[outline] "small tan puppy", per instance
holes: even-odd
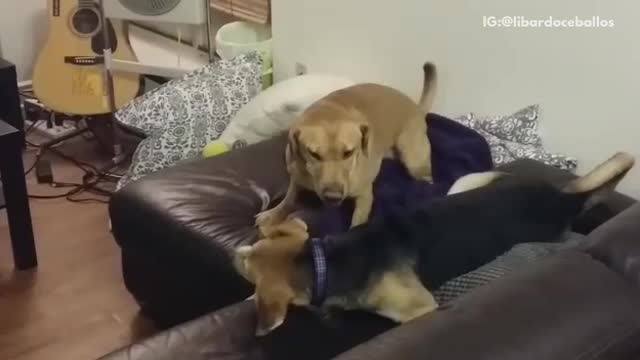
[[[325,203],[337,205],[347,198],[355,198],[355,206],[351,223],[352,228],[368,221],[373,201],[373,183],[379,172],[384,157],[396,153],[414,179],[432,181],[430,152],[431,148],[426,134],[427,128],[425,117],[431,108],[435,91],[436,69],[432,63],[427,63],[423,66],[424,74],[424,86],[419,104],[401,92],[390,87],[371,83],[359,84],[335,91],[314,103],[301,114],[301,118],[291,127],[286,152],[287,169],[290,175],[290,183],[284,199],[275,207],[257,215],[256,223],[261,226],[270,226],[281,222],[292,212],[300,188],[314,191]]]

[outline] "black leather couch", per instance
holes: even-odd
[[[231,249],[255,240],[257,233],[253,224],[255,214],[284,195],[287,184],[283,155],[285,136],[280,137],[212,158],[195,160],[163,171],[131,184],[114,196],[110,205],[113,234],[121,248],[125,283],[145,314],[165,331],[141,343],[106,356],[104,360],[198,359],[329,359],[359,344],[365,343],[338,357],[342,359],[386,359],[398,356],[403,359],[583,359],[628,359],[640,357],[640,241],[633,241],[640,230],[640,206],[632,199],[617,193],[606,203],[593,209],[574,224],[574,231],[590,236],[591,246],[562,253],[464,296],[440,311],[399,327],[371,315],[355,314],[333,330],[313,323],[321,320],[301,310],[293,310],[284,326],[272,337],[254,338],[255,316],[253,304],[244,300],[251,294],[251,287],[233,271],[230,261]],[[571,178],[571,174],[531,161],[516,161],[501,169],[562,183]],[[366,341],[383,332],[377,339]]]

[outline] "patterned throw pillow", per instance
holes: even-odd
[[[453,279],[440,286],[437,290],[433,291],[433,295],[440,304],[444,304],[478,287],[500,278],[513,271],[546,258],[563,249],[575,246],[585,239],[584,235],[573,233],[565,240],[560,242],[548,243],[526,243],[518,244],[508,251],[491,262],[473,271]]]
[[[222,60],[203,67],[178,79],[173,80],[135,99],[116,113],[116,119],[123,125],[134,129],[146,135],[145,139],[141,142],[133,155],[132,163],[127,173],[118,184],[118,190],[128,183],[187,159],[200,155],[202,150],[207,143],[218,138],[236,112],[262,90],[262,60],[258,53],[253,52],[236,57],[232,60]]]
[[[485,138],[490,146],[494,163],[496,167],[519,159],[532,159],[562,169],[572,171],[577,168],[577,159],[563,154],[550,153],[544,148],[542,138],[539,133],[539,105],[530,105],[512,114],[506,115],[480,116],[470,113],[453,119],[460,123],[475,130]]]

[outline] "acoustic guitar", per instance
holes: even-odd
[[[106,26],[102,27],[99,5],[93,0],[48,0],[49,25],[49,34],[45,45],[38,55],[32,78],[34,94],[43,104],[56,112],[79,115],[90,115],[105,114],[110,112],[107,84],[104,74],[103,48],[104,48],[102,29],[109,31],[113,59],[137,61],[127,38],[123,21],[107,19]],[[140,89],[140,74],[113,71],[113,80],[116,108],[120,108],[137,96]]]

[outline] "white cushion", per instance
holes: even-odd
[[[288,129],[291,124],[301,112],[314,102],[333,91],[353,85],[353,81],[343,77],[321,74],[306,74],[279,82],[259,94],[237,112],[218,140],[229,148],[235,148],[244,146],[268,139]]]

